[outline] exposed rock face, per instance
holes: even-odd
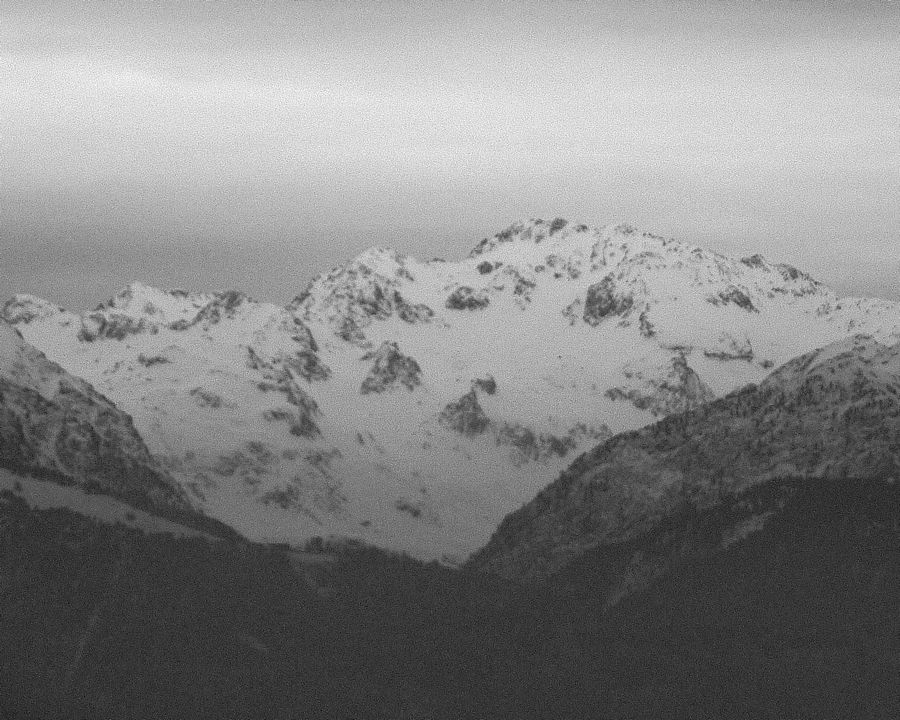
[[[582,275],[582,264],[578,257],[570,257],[557,253],[551,253],[545,257],[545,265],[548,270],[552,272],[555,279],[563,279],[576,280]]]
[[[520,270],[508,265],[500,272],[500,276],[493,286],[497,290],[503,290],[511,287],[514,300],[520,309],[525,309],[531,301],[532,293],[537,285],[536,279],[529,273],[524,273]],[[536,272],[539,265],[534,268]]]
[[[330,369],[322,362],[318,354],[318,345],[308,327],[299,318],[291,317],[279,322],[278,329],[288,335],[293,344],[292,352],[277,350],[268,358],[263,357],[251,346],[247,345],[247,366],[260,372],[266,379],[278,382],[288,381],[295,375],[309,382],[327,380],[331,373]]]
[[[479,390],[489,395],[494,395],[497,391],[497,384],[495,378],[490,374],[483,378],[477,378],[472,381],[473,389]]]
[[[617,291],[615,278],[610,274],[603,278],[600,282],[593,284],[588,288],[583,308],[583,320],[590,325],[596,326],[605,318],[612,315],[623,315],[633,306],[633,298],[631,294]]]
[[[722,305],[733,304],[744,310],[751,312],[758,312],[752,301],[746,292],[732,285],[728,285],[727,287],[715,295],[711,296],[708,300],[714,305]]]
[[[417,499],[412,499],[405,497],[398,498],[394,504],[395,509],[399,512],[408,514],[412,518],[422,523],[433,524],[439,523],[440,519],[437,513],[431,505],[430,499],[425,495],[421,495]]]
[[[372,360],[372,367],[362,384],[360,390],[361,394],[381,393],[399,386],[412,390],[421,384],[421,369],[418,363],[412,358],[400,353],[397,343],[393,342],[384,342],[376,351],[367,353],[363,356],[363,360]]]
[[[488,294],[483,291],[476,291],[472,288],[467,286],[461,286],[454,290],[447,298],[445,305],[448,309],[459,310],[478,310],[487,307],[490,301]]]
[[[477,435],[485,432],[490,424],[489,419],[478,401],[476,392],[474,388],[457,400],[448,404],[440,414],[438,419],[440,423],[464,435]]]
[[[610,431],[604,426],[597,428],[579,424],[571,428],[563,435],[555,435],[551,433],[539,433],[529,427],[516,423],[504,423],[496,426],[494,433],[497,445],[510,446],[513,450],[513,460],[518,465],[528,462],[542,462],[554,457],[564,457],[574,450],[580,442],[588,438],[594,441],[609,438]]]
[[[308,382],[327,380],[330,374],[329,368],[322,363],[315,351],[301,347],[297,352],[289,353],[281,351],[277,352],[269,359],[265,359],[259,356],[253,348],[247,347],[248,358],[247,363],[248,367],[259,371],[265,378],[279,382],[294,376],[300,377]]]
[[[265,505],[271,505],[303,515],[311,519],[319,526],[325,526],[328,517],[341,513],[348,500],[342,493],[339,482],[329,482],[325,478],[312,476],[297,476],[280,488],[268,491],[260,497],[260,502]]]
[[[700,378],[694,370],[690,368],[684,355],[680,354],[672,358],[669,373],[663,376],[654,371],[644,372],[639,368],[625,368],[624,376],[630,381],[628,385],[611,388],[604,393],[609,399],[630,401],[637,408],[650,411],[655,417],[688,411],[714,399],[715,394]]]
[[[128,336],[142,333],[145,331],[158,332],[158,328],[150,324],[143,318],[135,318],[124,314],[95,312],[85,316],[82,320],[82,327],[78,336],[79,340],[90,342],[102,338],[117,340],[123,340]]]
[[[279,367],[286,371],[300,377],[309,382],[327,380],[330,374],[329,368],[322,363],[316,353],[307,349],[302,349],[292,354],[278,353],[274,356],[272,362],[274,367]]]
[[[751,361],[755,358],[752,346],[749,340],[745,338],[736,338],[731,334],[726,332],[719,337],[718,342],[714,347],[704,349],[704,356],[721,360],[738,360]]]
[[[506,423],[497,429],[496,440],[499,445],[509,445],[515,448],[522,460],[539,460],[549,455],[564,456],[574,449],[575,445],[574,437],[568,436],[559,437],[551,435],[536,434],[531,428],[518,424],[512,424]]]
[[[568,223],[568,221],[560,217],[556,217],[550,224],[548,230],[548,235],[553,236],[557,232],[565,228]]]
[[[257,387],[265,391],[274,391],[282,393],[289,407],[281,406],[265,411],[263,416],[270,421],[282,421],[288,424],[291,434],[301,437],[312,438],[322,434],[315,418],[320,414],[318,405],[311,395],[298,385],[289,372],[277,367],[270,372],[266,374],[270,381],[262,383]]]
[[[430,321],[434,315],[434,311],[426,304],[411,304],[405,301],[398,292],[395,296],[395,306],[398,317],[405,322],[410,324],[425,323]]]
[[[654,326],[649,317],[648,308],[646,308],[639,314],[639,330],[642,336],[646,338],[652,338],[657,334]]]
[[[171,360],[163,354],[148,355],[139,352],[137,359],[138,362],[145,367],[151,368],[156,365],[167,364],[171,364]]]
[[[527,222],[517,222],[490,238],[482,239],[468,255],[473,257],[490,252],[503,244],[519,240],[539,244],[548,238],[563,231],[568,225],[568,221],[558,217],[549,223],[541,219],[534,219]],[[587,226],[577,225],[574,232],[579,233],[587,230]]]
[[[242,292],[234,290],[229,290],[215,294],[212,300],[199,311],[192,322],[195,323],[217,323],[226,318],[233,318],[238,308],[250,299]]]
[[[188,504],[179,488],[154,461],[128,416],[82,381],[71,376],[24,342],[17,332],[4,322],[0,322],[0,466],[18,473],[31,474],[64,483],[78,484],[150,509],[189,510]]]
[[[360,344],[364,342],[364,330],[371,322],[386,319],[395,314],[409,324],[428,322],[435,312],[425,304],[408,302],[400,292],[401,283],[414,281],[414,276],[407,266],[406,257],[386,248],[373,248],[353,262],[316,277],[304,291],[291,302],[289,309],[307,320],[324,320],[332,326],[338,336],[345,340]]]
[[[17,294],[4,303],[0,312],[0,318],[11,324],[27,324],[33,321],[43,319],[64,313],[63,309],[42,299],[26,294]]]
[[[211,391],[199,386],[192,388],[189,394],[194,398],[198,406],[204,408],[218,409],[224,407],[234,407],[234,404],[227,401],[221,396]]]
[[[758,387],[751,386],[682,415],[674,415],[639,431],[618,435],[578,459],[565,473],[526,506],[506,518],[487,546],[473,558],[474,567],[521,579],[539,579],[559,570],[588,549],[627,540],[652,527],[686,504],[699,508],[713,506],[726,494],[738,493],[773,478],[819,478],[844,482],[900,479],[900,347],[887,348],[863,336],[803,356],[779,368]]]
[[[439,423],[465,436],[472,437],[483,435],[489,431],[498,446],[510,447],[513,463],[518,466],[528,462],[540,462],[552,457],[563,457],[575,449],[581,441],[588,437],[594,440],[609,437],[608,429],[604,427],[599,430],[581,424],[569,429],[566,434],[559,436],[548,433],[541,433],[520,423],[500,422],[492,422],[483,409],[478,400],[477,386],[473,385],[472,389],[457,400],[450,403],[442,410],[438,417]]]

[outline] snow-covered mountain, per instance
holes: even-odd
[[[167,513],[186,513],[190,505],[181,487],[158,466],[134,427],[131,418],[94,390],[88,383],[69,374],[23,340],[19,332],[5,322],[0,320],[0,470],[43,478],[120,498],[138,506]]]
[[[593,548],[626,542],[688,508],[701,509],[718,505],[766,482],[780,479],[846,483],[880,481],[895,485],[900,479],[900,346],[889,347],[861,334],[798,357],[776,370],[758,386],[751,385],[690,412],[672,416],[640,430],[618,435],[586,454],[528,504],[506,518],[486,548],[471,558],[474,567],[521,579],[538,579],[553,573]],[[771,514],[746,508],[736,534],[759,530]]]
[[[347,264],[319,276],[286,307],[256,302],[235,291],[211,294],[159,290],[135,283],[93,312],[77,315],[30,296],[16,296],[5,305],[2,315],[47,356],[91,383],[131,416],[148,445],[204,511],[257,540],[297,542],[316,535],[343,535],[428,558],[462,559],[486,542],[498,522],[557,476],[578,455],[615,433],[640,427],[663,415],[687,410],[766,376],[771,368],[806,352],[863,331],[890,345],[900,338],[900,305],[880,300],[838,298],[833,291],[793,268],[755,256],[738,260],[622,225],[595,229],[558,220],[521,222],[479,243],[465,260],[422,262],[387,249],[372,248]]]

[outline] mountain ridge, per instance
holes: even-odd
[[[23,340],[20,333],[4,321],[0,321],[0,467],[17,473],[52,479],[63,484],[76,484],[87,490],[111,495],[146,509],[189,514],[192,509],[180,487],[159,467],[135,429],[131,418],[83,380],[73,377]]]
[[[811,478],[833,481],[875,480],[895,484],[900,480],[900,446],[896,440],[900,419],[900,346],[885,346],[867,336],[858,335],[799,357],[778,368],[758,386],[750,385],[684,414],[670,416],[646,428],[618,435],[577,459],[556,481],[503,521],[489,544],[470,559],[473,567],[520,579],[539,580],[555,573],[592,548],[620,543],[656,525],[685,506],[701,508],[714,506],[723,498],[780,477]]]

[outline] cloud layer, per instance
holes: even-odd
[[[900,44],[895,40],[899,11],[896,3],[569,3],[424,4],[284,2],[242,3],[185,2],[112,9],[106,4],[8,5],[0,11],[0,91],[3,168],[0,192],[4,273],[0,291],[30,290],[77,308],[94,303],[131,278],[203,288],[235,284],[266,300],[287,300],[311,275],[372,244],[388,244],[423,257],[464,254],[477,240],[518,218],[558,214],[589,223],[623,220],[728,252],[761,252],[802,266],[847,291],[895,296],[900,234]]]

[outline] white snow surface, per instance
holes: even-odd
[[[739,260],[622,225],[597,228],[534,220],[516,224],[479,244],[465,260],[421,262],[385,248],[371,248],[349,263],[317,277],[287,308],[254,301],[238,293],[206,294],[159,290],[135,283],[93,312],[79,316],[29,296],[15,296],[3,312],[30,343],[71,373],[84,379],[130,414],[149,447],[206,512],[255,540],[298,543],[316,535],[352,538],[423,558],[458,563],[486,542],[502,517],[529,500],[579,454],[610,434],[639,427],[658,417],[762,380],[772,368],[806,352],[864,332],[887,346],[900,340],[900,305],[885,300],[844,298],[799,271],[755,256]],[[476,399],[489,423],[483,430],[466,436],[438,419],[443,409],[471,390],[475,379],[496,381],[495,393],[477,385]],[[397,375],[375,369],[372,352],[384,357],[386,342],[417,363]]]

